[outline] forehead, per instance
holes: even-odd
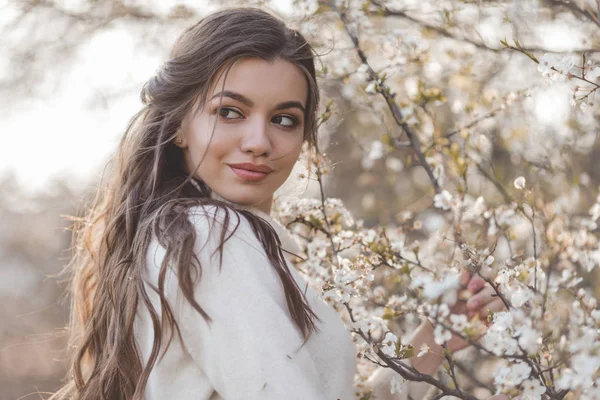
[[[276,59],[272,61],[267,61],[257,58],[244,58],[235,62],[229,71],[225,81],[225,67],[221,68],[214,76],[219,79],[212,83],[207,94],[207,99],[211,99],[216,94],[224,90],[235,91],[249,98],[257,105],[285,101],[299,101],[305,107],[308,93],[308,85],[303,71],[297,66],[287,61],[280,59]],[[213,100],[219,102],[219,97]]]

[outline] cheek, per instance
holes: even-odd
[[[300,153],[304,142],[302,134],[299,131],[297,134],[291,135],[288,137],[282,137],[277,139],[276,147],[278,150],[277,152],[283,157],[282,160],[293,163],[298,159]]]
[[[229,153],[235,148],[235,144],[230,135],[223,134],[223,132],[219,132],[218,125],[211,137],[211,128],[194,131],[190,138],[188,150],[190,151],[192,160],[199,162],[203,159],[202,163],[210,164],[217,160],[226,158],[228,153]]]
[[[297,150],[294,150],[281,159],[281,170],[286,174],[285,178],[287,178],[292,171],[298,161],[301,151]]]

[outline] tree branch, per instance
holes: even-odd
[[[503,47],[493,48],[481,42],[476,41],[466,36],[462,36],[451,32],[443,28],[429,23],[409,15],[404,10],[393,10],[375,0],[370,0],[372,4],[379,8],[377,11],[367,11],[366,14],[374,16],[392,17],[401,18],[419,25],[425,28],[433,31],[447,38],[458,41],[468,43],[482,50],[498,53],[503,50]],[[527,47],[523,47],[523,49],[530,52],[551,53],[561,54],[562,53],[591,53],[600,52],[600,49],[595,48],[564,51],[556,51],[534,46]],[[555,0],[551,0],[556,3],[562,3],[561,1]],[[587,19],[591,19],[594,23],[598,23],[590,17]]]
[[[577,5],[576,1],[551,0],[545,0],[545,2],[551,5],[556,7],[565,8],[572,12],[576,16],[582,17],[588,20],[600,27],[600,21],[597,14],[596,14],[590,9],[583,9]],[[586,6],[586,8],[590,6]]]
[[[405,121],[401,111],[394,98],[395,96],[384,82],[379,83],[380,88],[379,92],[383,95],[389,107],[396,122],[406,134],[413,150],[417,156],[421,165],[423,166],[437,194],[441,192],[441,188],[438,181],[435,177],[431,168],[427,163],[424,155],[420,147],[419,141],[415,134]],[[363,64],[367,65],[370,77],[374,80],[378,79],[377,74],[371,67],[365,54],[360,47],[358,37],[349,28],[350,22],[345,12],[337,7],[334,1],[328,1],[327,4],[340,18],[348,35],[351,39],[358,56]]]

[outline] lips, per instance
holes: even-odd
[[[265,165],[254,164],[248,163],[244,163],[240,164],[228,164],[232,170],[236,175],[244,180],[254,182],[259,182],[265,179],[273,170],[269,167]]]
[[[274,171],[271,168],[266,165],[262,164],[246,163],[239,163],[235,164],[230,164],[229,163],[230,167],[240,169],[264,173],[269,173]]]

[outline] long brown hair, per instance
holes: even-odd
[[[315,149],[319,95],[316,79],[313,50],[302,35],[269,13],[255,8],[229,8],[211,14],[183,31],[173,46],[168,59],[142,89],[141,98],[144,106],[131,120],[90,207],[74,226],[74,255],[67,268],[70,274],[72,307],[70,324],[72,359],[66,383],[51,399],[108,399],[143,399],[148,376],[158,357],[165,331],[171,332],[167,347],[176,331],[181,339],[178,325],[164,295],[164,283],[167,265],[175,266],[181,291],[192,306],[210,322],[210,317],[194,299],[194,277],[201,276],[202,268],[193,250],[196,234],[188,216],[189,208],[207,203],[225,209],[225,219],[220,237],[222,250],[229,219],[231,211],[247,219],[283,283],[289,312],[306,340],[316,330],[315,315],[286,265],[276,233],[266,221],[251,212],[211,198],[211,189],[198,178],[185,171],[182,150],[172,142],[185,115],[203,105],[211,83],[218,81],[217,72],[225,68],[225,76],[235,61],[245,57],[257,57],[270,62],[278,57],[293,64],[304,72],[308,88],[304,140]],[[146,253],[153,237],[166,249],[157,289],[163,310],[160,316],[152,306],[142,279]],[[139,306],[147,306],[153,321],[155,342],[148,362],[143,366],[133,335],[134,319]]]

